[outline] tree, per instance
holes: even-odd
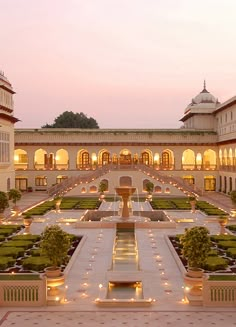
[[[231,191],[230,196],[233,203],[236,204],[236,190],[232,190],[234,191]]]
[[[55,268],[61,265],[66,258],[68,250],[70,245],[70,241],[68,233],[64,232],[58,225],[52,225],[46,227],[42,234],[42,238],[41,245],[42,251],[50,260],[54,269]]]
[[[15,206],[16,204],[16,202],[21,199],[21,192],[19,190],[15,189],[10,189],[9,193],[8,191],[9,200],[12,200],[14,204]]]
[[[195,226],[195,227],[188,229],[186,229],[185,233],[182,237],[181,235],[180,241],[183,247],[182,252],[185,258],[187,259],[188,263],[188,267],[199,268],[203,268],[206,262],[211,245],[209,234],[209,232],[207,228],[202,226]]]
[[[93,129],[98,129],[99,127],[97,122],[94,118],[88,117],[83,113],[82,112],[78,113],[74,113],[71,111],[65,111],[55,119],[53,124],[49,125],[49,123],[41,127],[44,128],[72,128]]]
[[[154,188],[154,184],[150,181],[148,181],[145,186],[146,191],[150,194],[153,192]]]
[[[7,194],[4,192],[0,191],[0,214],[2,214],[3,213],[5,209],[9,207],[9,203]]]

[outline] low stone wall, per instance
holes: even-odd
[[[14,276],[16,279],[13,280],[9,279],[0,279],[0,306],[3,307],[28,307],[45,306],[47,302],[47,289],[46,278],[42,277],[40,279],[32,280],[27,280],[17,279],[17,276]],[[1,277],[3,277],[10,274],[1,274]]]
[[[218,280],[209,280],[207,276],[203,278],[203,288],[202,292],[203,302],[203,306],[214,307],[231,307],[236,306],[236,281],[224,280],[226,281]]]

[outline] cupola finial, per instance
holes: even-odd
[[[204,78],[204,83],[203,88],[206,89],[206,80]]]

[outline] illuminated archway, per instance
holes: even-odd
[[[205,169],[213,170],[216,169],[216,152],[214,151],[215,150],[209,149],[205,151],[203,155],[203,164]]]
[[[15,170],[26,170],[28,167],[28,156],[26,151],[22,149],[16,149],[14,152],[14,164]]]
[[[64,149],[59,149],[56,153],[55,159],[55,163],[56,169],[61,170],[66,170],[68,169],[69,159],[68,152]]]
[[[195,167],[195,155],[194,151],[190,149],[187,149],[183,152],[182,157],[182,165],[183,169],[188,170],[193,170]]]
[[[80,149],[82,150],[78,151],[77,156],[77,168],[82,169],[89,169],[90,167],[90,156],[88,151],[84,149]]]
[[[174,168],[174,156],[172,151],[168,149],[167,149],[162,152],[161,161],[163,162],[161,163],[162,167],[162,169],[166,170],[170,170]]]
[[[98,164],[101,165],[106,165],[110,163],[110,155],[109,151],[105,150],[107,149],[103,149],[99,151],[98,156]]]
[[[147,165],[152,165],[153,163],[153,158],[152,151],[148,149],[145,149],[141,154],[141,163]]]
[[[43,169],[47,169],[48,167],[49,162],[47,152],[43,149],[39,149],[35,151],[34,158],[34,165],[36,170]]]
[[[128,165],[132,164],[131,152],[127,149],[123,149],[120,153],[119,157],[119,161],[121,165]]]

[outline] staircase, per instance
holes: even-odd
[[[123,166],[119,165],[110,164],[98,168],[95,170],[85,175],[81,176],[77,176],[71,177],[60,183],[53,186],[49,188],[48,193],[50,196],[61,195],[66,191],[71,190],[79,184],[87,184],[91,182],[112,171],[123,170],[134,171],[138,171],[142,172],[148,176],[161,182],[162,183],[168,184],[178,188],[184,192],[190,193],[194,193],[197,195],[202,195],[202,190],[198,188],[194,185],[191,185],[183,180],[181,177],[167,176],[162,172],[158,171],[151,167],[141,164]]]

